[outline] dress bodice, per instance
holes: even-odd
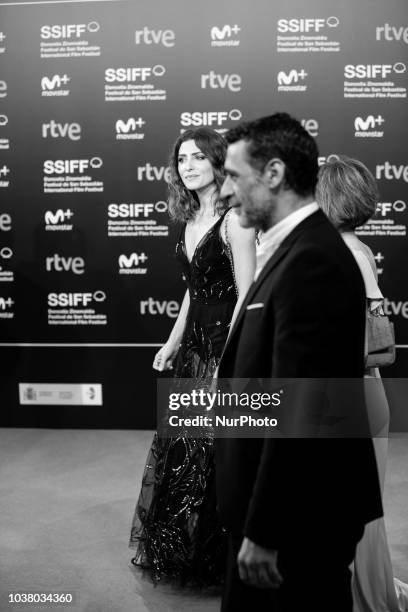
[[[221,225],[226,213],[224,213],[204,235],[196,246],[191,262],[188,258],[185,243],[185,234],[186,224],[182,229],[177,242],[175,255],[181,266],[183,279],[186,283],[190,293],[190,301],[205,304],[216,304],[222,302],[232,302],[236,300],[234,280],[226,245],[222,239],[220,231]]]

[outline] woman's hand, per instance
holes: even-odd
[[[161,349],[156,353],[153,363],[152,367],[158,371],[162,371],[173,368],[172,362],[176,355],[178,350],[179,349],[167,343],[165,343]]]

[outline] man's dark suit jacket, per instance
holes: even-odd
[[[366,304],[364,283],[352,254],[337,231],[321,211],[317,211],[303,221],[294,229],[268,261],[248,293],[225,348],[219,367],[219,378],[292,378],[325,377],[348,378],[363,377]],[[373,446],[371,439],[216,439],[216,461],[218,505],[223,523],[236,536],[245,536],[261,546],[277,549],[290,539],[315,541],[318,534],[329,542],[331,530],[362,525],[382,515],[382,505]],[[256,303],[264,306],[247,310],[247,305]]]

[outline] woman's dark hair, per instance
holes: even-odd
[[[193,140],[202,153],[208,158],[212,166],[214,175],[216,190],[214,202],[214,210],[220,213],[227,208],[228,204],[219,200],[219,193],[225,177],[224,170],[224,166],[227,144],[224,138],[213,129],[206,127],[199,127],[201,128],[187,130],[177,139],[175,143],[169,159],[170,177],[168,184],[168,204],[170,217],[177,221],[187,222],[194,217],[200,206],[198,198],[195,192],[187,189],[181,179],[178,170],[178,162],[179,150],[182,143],[188,141]]]

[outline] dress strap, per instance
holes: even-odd
[[[368,257],[361,251],[353,248],[352,252],[360,269],[365,284],[366,294],[366,298],[373,300],[382,300],[383,296],[379,288],[378,283]]]
[[[227,250],[228,257],[230,262],[231,268],[234,284],[236,294],[238,297],[238,291],[235,273],[233,257],[232,253],[231,244],[229,239],[228,228],[229,214],[233,209],[229,209],[224,213],[223,218],[225,217],[225,222],[224,226],[225,232],[225,242]]]

